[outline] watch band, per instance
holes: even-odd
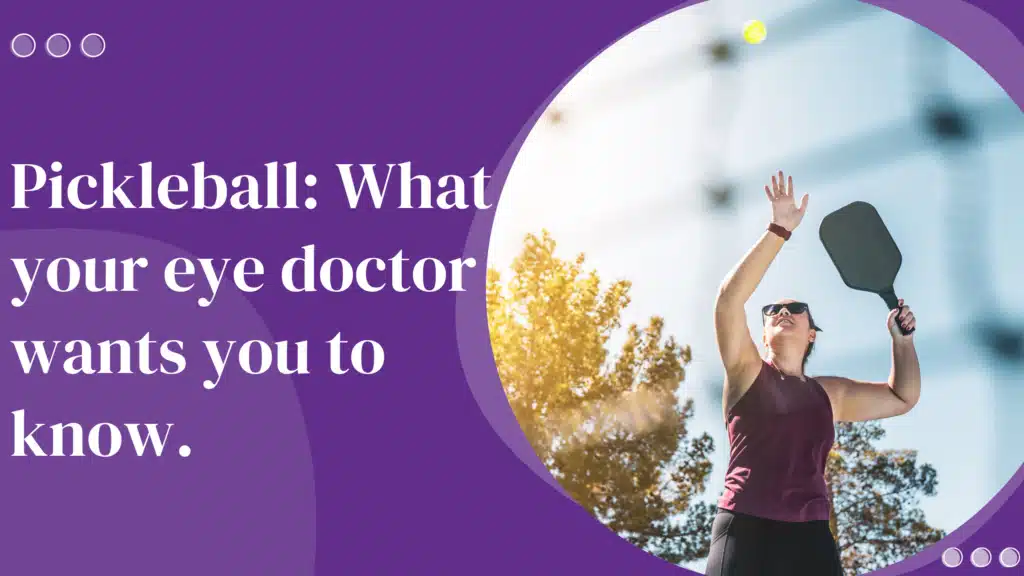
[[[767,229],[771,232],[779,236],[785,240],[788,240],[791,236],[791,231],[788,230],[779,225],[774,223],[770,223]]]

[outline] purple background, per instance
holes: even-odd
[[[186,340],[190,368],[181,377],[26,377],[10,348],[1,357],[4,414],[23,407],[38,421],[175,422],[164,458],[0,459],[4,512],[10,526],[0,544],[0,572],[16,574],[452,574],[683,573],[621,541],[555,489],[524,447],[497,384],[483,317],[483,269],[469,275],[470,293],[289,294],[276,287],[275,271],[306,244],[315,243],[319,254],[356,260],[371,256],[474,257],[484,263],[491,213],[344,210],[334,163],[413,162],[416,171],[433,175],[493,170],[492,200],[520,141],[544,104],[567,78],[607,45],[678,2],[611,3],[530,1],[511,3],[342,3],[329,8],[310,3],[236,9],[184,1],[170,5],[5,3],[0,11],[4,39],[28,31],[41,43],[53,32],[65,32],[75,45],[71,54],[57,61],[40,49],[30,58],[0,57],[5,88],[3,163],[63,161],[67,177],[113,160],[124,170],[152,160],[158,174],[189,172],[191,162],[206,161],[209,171],[227,175],[258,172],[265,161],[299,161],[300,174],[317,174],[317,211],[3,211],[3,257],[149,257],[151,264],[137,294],[53,296],[38,288],[24,308],[0,307],[3,340],[36,339],[175,338]],[[1019,103],[1024,94],[1020,74],[999,57],[1021,59],[1021,48],[994,20],[956,0],[891,0],[893,9],[927,24],[978,60]],[[246,376],[232,370],[213,392],[201,389],[208,372],[200,339],[310,340],[312,376]],[[267,287],[247,296],[225,286],[209,310],[195,305],[200,294],[173,294],[163,288],[158,266],[177,255],[217,258],[259,257],[267,265]],[[973,522],[933,549],[883,572],[946,573],[936,559],[945,545],[1021,548],[1022,500],[1005,491]],[[389,362],[377,377],[329,376],[324,342],[339,331],[348,338],[383,342]],[[1021,35],[1024,6],[1001,0],[974,1]],[[77,42],[90,31],[104,35],[108,50],[97,60],[81,56]],[[20,294],[12,265],[1,274],[6,300]],[[0,445],[11,446],[10,416],[0,416]],[[187,460],[175,455],[182,442],[194,449]]]

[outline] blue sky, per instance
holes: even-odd
[[[718,446],[708,500],[718,498],[727,459],[727,441],[721,420],[720,371],[711,325],[711,305],[717,284],[763,231],[771,213],[762,190],[773,169],[792,173],[798,194],[810,193],[809,214],[767,274],[748,307],[750,329],[760,330],[758,304],[786,296],[809,301],[824,331],[807,371],[883,380],[889,373],[889,338],[884,325],[887,312],[879,296],[851,291],[842,284],[817,238],[817,228],[825,214],[856,199],[871,202],[880,210],[905,257],[896,288],[920,317],[917,343],[923,374],[922,401],[911,414],[886,421],[885,447],[911,448],[939,470],[939,495],[922,503],[929,523],[951,531],[972,516],[1006,483],[1024,459],[1024,446],[1011,440],[1024,436],[1024,368],[995,356],[972,332],[971,324],[980,317],[1024,327],[1024,267],[1016,250],[1024,244],[1024,228],[1017,224],[1024,209],[1016,167],[1024,151],[1024,116],[991,77],[967,56],[932,33],[896,15],[850,0],[712,0],[653,22],[613,45],[572,80],[551,106],[562,113],[563,123],[540,122],[532,131],[512,169],[496,213],[489,265],[503,269],[519,249],[523,234],[546,228],[554,234],[564,258],[582,252],[605,279],[631,279],[633,300],[625,320],[641,322],[652,314],[665,317],[667,330],[695,351],[683,393],[697,400],[696,430],[710,432]],[[961,153],[942,152],[919,119],[929,91],[937,91],[974,110],[978,138]],[[744,21],[763,19],[769,35],[761,46],[738,44],[737,64],[725,70],[709,66],[700,50],[713,38],[739,41]],[[706,183],[735,182],[735,201],[730,209],[712,209],[703,190]]]

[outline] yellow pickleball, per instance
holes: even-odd
[[[766,38],[767,32],[764,23],[758,20],[752,20],[745,23],[743,29],[743,36],[746,42],[753,44],[760,44]]]

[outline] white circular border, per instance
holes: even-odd
[[[1002,566],[1006,568],[1013,568],[1019,565],[1021,558],[1020,551],[1013,547],[1007,547],[1000,552],[999,561]],[[1012,554],[1015,558],[1012,562],[1004,557]]]
[[[89,58],[97,58],[101,56],[105,53],[106,47],[106,43],[105,38],[101,35],[97,33],[89,33],[83,37],[80,43],[80,52],[85,56]],[[103,44],[103,47],[98,54],[89,54],[85,49],[84,45],[87,39],[94,36],[98,37]]]
[[[960,566],[964,560],[964,556],[961,550],[955,547],[950,547],[943,551],[941,558],[943,565],[950,568],[954,568]],[[956,559],[955,563],[947,559],[947,555],[951,554],[951,553],[956,555]]]
[[[990,550],[985,547],[978,547],[971,553],[970,560],[972,565],[979,568],[983,568],[989,566],[993,560],[993,556]]]
[[[46,51],[51,57],[58,58],[66,57],[71,52],[73,44],[68,36],[62,33],[55,33],[48,37],[44,45]],[[59,55],[52,52],[50,50],[49,44],[51,40],[58,37],[63,38],[67,43],[67,49],[65,53]]]
[[[19,58],[27,58],[33,55],[37,48],[37,43],[35,39],[31,34],[25,33],[19,33],[13,37],[10,43],[10,47],[12,54]],[[17,40],[23,36],[29,38],[32,42],[33,47],[29,53],[24,55],[20,54],[15,50],[14,45]]]

